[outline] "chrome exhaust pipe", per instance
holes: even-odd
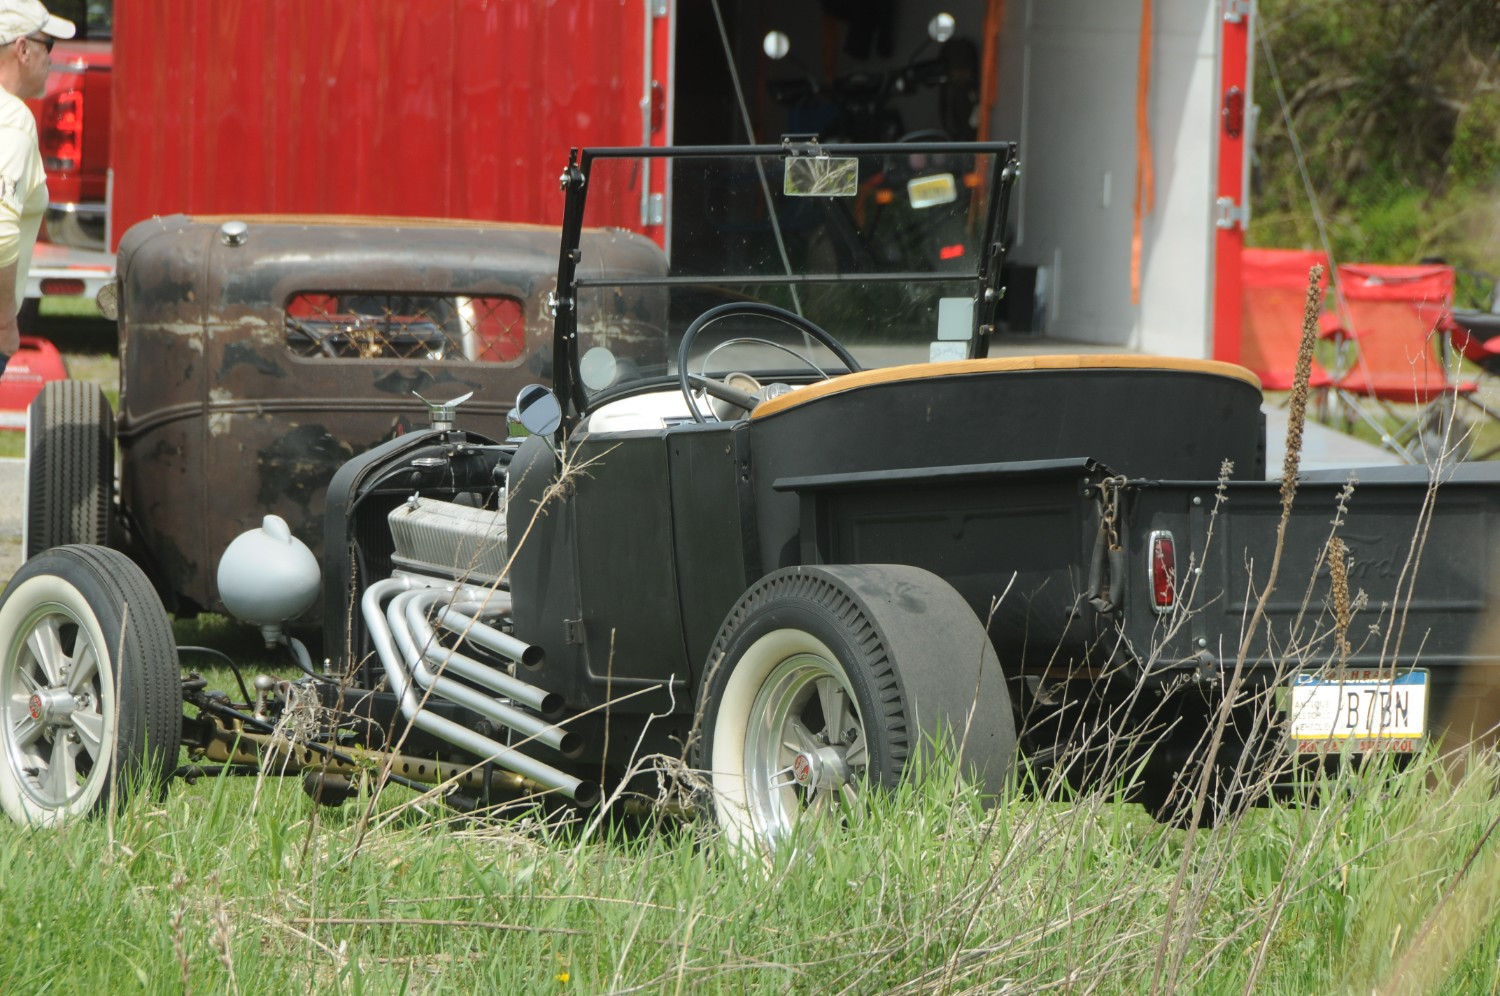
[[[540,666],[545,658],[541,648],[524,642],[458,610],[459,606],[451,606],[441,610],[437,616],[437,622],[446,629],[504,657],[532,668]]]
[[[361,612],[404,716],[414,726],[467,751],[556,791],[582,805],[593,805],[599,800],[600,792],[598,783],[579,779],[448,719],[423,710],[412,688],[412,681],[406,669],[404,659],[395,646],[395,638],[381,604],[383,600],[414,589],[431,587],[403,577],[378,581],[368,587],[361,599]]]
[[[481,685],[502,696],[548,716],[556,715],[563,707],[563,699],[560,694],[539,688],[494,667],[438,643],[435,630],[424,614],[407,614],[406,620],[416,644],[423,649],[423,658],[427,663]]]
[[[425,611],[433,603],[447,600],[452,593],[439,590],[417,590],[396,595],[385,610],[395,638],[418,685],[434,694],[478,713],[505,727],[567,755],[577,754],[583,743],[576,732],[566,730],[500,702],[481,691],[459,683],[429,669],[425,657],[428,652],[436,655],[440,665],[445,648],[436,643],[434,635],[424,649],[421,633],[425,619]]]

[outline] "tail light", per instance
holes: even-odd
[[[69,172],[78,169],[82,155],[84,101],[80,90],[65,90],[49,98],[44,105],[45,110],[39,136],[39,145],[45,169],[56,172]]]
[[[45,296],[78,296],[84,293],[86,286],[84,280],[73,278],[48,278],[40,280],[40,291]]]
[[[1175,544],[1171,531],[1160,530],[1151,532],[1149,539],[1150,569],[1150,586],[1155,611],[1160,614],[1170,613],[1175,607],[1177,599],[1176,584]]]

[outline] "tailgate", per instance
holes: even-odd
[[[1422,666],[1438,672],[1472,664],[1492,667],[1499,662],[1494,644],[1476,639],[1495,590],[1496,547],[1500,532],[1500,465],[1468,464],[1445,469],[1443,482],[1430,488],[1426,467],[1362,468],[1349,492],[1345,472],[1316,472],[1302,477],[1288,526],[1276,583],[1267,604],[1267,623],[1258,627],[1246,661],[1252,664],[1318,667],[1341,660],[1336,635],[1338,613],[1328,562],[1329,539],[1337,534],[1347,548],[1349,667]],[[1212,484],[1131,482],[1125,505],[1133,589],[1126,601],[1125,626],[1139,657],[1149,647],[1156,665],[1167,667],[1187,661],[1234,664],[1242,634],[1270,574],[1280,514],[1280,481],[1225,484],[1220,502]],[[1182,604],[1174,614],[1158,615],[1150,604],[1148,542],[1155,529],[1173,534]]]

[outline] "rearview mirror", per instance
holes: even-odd
[[[835,157],[823,155],[790,157],[786,160],[783,193],[787,196],[855,196],[858,191],[858,159],[854,157]]]
[[[560,427],[562,415],[560,404],[553,392],[541,384],[532,384],[522,388],[517,397],[514,414],[517,420],[531,435],[550,436]]]

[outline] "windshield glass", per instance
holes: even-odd
[[[679,347],[696,320],[722,305],[746,304],[692,330],[687,362],[690,372],[720,378],[738,371],[759,380],[798,383],[844,372],[846,365],[805,328],[808,321],[844,345],[862,368],[966,357],[981,317],[976,312],[982,273],[994,268],[980,248],[993,242],[994,206],[1010,146],[908,145],[873,151],[829,148],[824,156],[796,156],[760,149],[757,154],[696,154],[680,150],[648,164],[652,170],[668,169],[671,198],[667,272],[663,277],[602,273],[581,257],[575,276],[577,338],[571,364],[581,405],[677,376]],[[639,200],[644,161],[639,155],[586,152],[580,164],[586,174],[581,227],[605,225],[623,200]]]

